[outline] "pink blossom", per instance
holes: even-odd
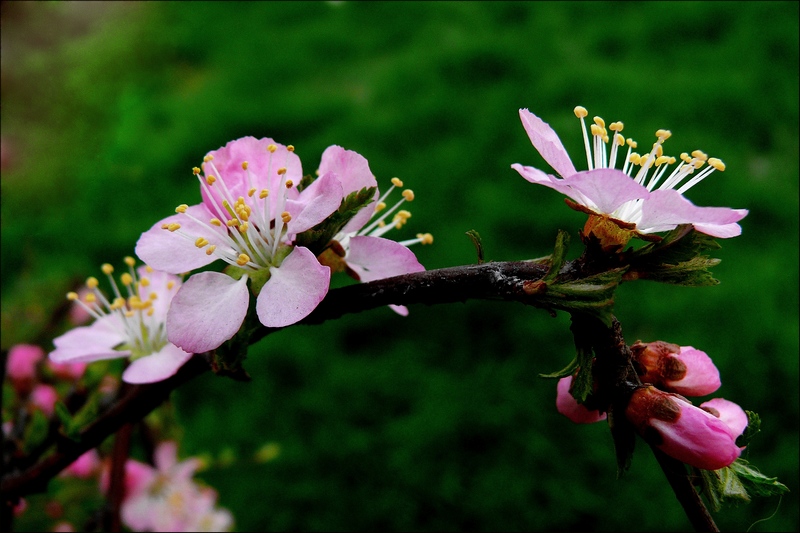
[[[119,280],[128,297],[124,298],[113,276],[113,267],[107,263],[101,268],[108,277],[116,297],[108,298],[98,288],[99,281],[94,277],[87,279],[87,287],[92,290],[83,301],[73,292],[67,296],[72,300],[78,302],[96,319],[91,325],[74,328],[54,340],[55,349],[49,356],[52,362],[58,364],[68,363],[73,364],[126,357],[131,361],[123,373],[122,380],[131,383],[149,383],[163,380],[175,374],[182,365],[191,358],[192,354],[181,349],[168,341],[166,328],[167,312],[171,301],[181,285],[179,277],[145,266],[133,270],[134,258],[125,258],[130,270],[122,274]]]
[[[152,482],[156,472],[151,466],[141,462],[132,459],[128,459],[125,464],[125,477],[123,481],[123,499],[128,498],[138,491]],[[99,485],[101,493],[105,495],[108,491],[110,486],[110,470],[111,464],[108,460],[103,466],[100,474]]]
[[[660,341],[645,343],[638,341],[631,348],[632,358],[637,365],[641,381],[645,383],[650,383],[663,390],[689,396],[701,396],[713,393],[719,388],[721,384],[719,372],[710,357],[704,352],[689,346],[680,346]]]
[[[9,378],[15,381],[33,380],[36,376],[37,370],[37,364],[44,358],[45,352],[41,347],[35,345],[23,344],[19,344],[11,347],[7,355],[6,368],[6,372]]]
[[[558,412],[569,418],[572,422],[582,424],[598,422],[607,418],[606,413],[602,413],[598,410],[591,410],[577,401],[570,392],[572,384],[573,376],[566,376],[558,381],[557,387],[556,404]]]
[[[86,363],[56,363],[49,359],[46,362],[46,366],[51,370],[56,377],[60,379],[73,381],[81,378],[85,372],[87,365]]]
[[[58,399],[58,395],[54,387],[44,384],[38,384],[33,387],[30,396],[31,402],[42,410],[47,417],[49,417],[53,415],[55,404]]]
[[[340,257],[348,274],[359,281],[366,282],[425,270],[408,247],[416,243],[427,244],[434,242],[431,233],[417,234],[415,238],[398,242],[382,237],[392,230],[402,228],[411,216],[410,212],[400,208],[404,203],[413,201],[415,195],[411,189],[402,190],[401,199],[388,209],[385,201],[396,188],[402,188],[404,184],[399,178],[392,178],[390,187],[381,195],[377,188],[377,181],[370,171],[367,160],[355,152],[331,145],[323,154],[319,170],[321,174],[331,172],[341,177],[344,195],[367,187],[376,187],[375,203],[362,208],[332,239],[337,245],[329,254],[321,256],[322,262],[328,261],[335,270]],[[405,316],[408,312],[405,306],[391,305],[392,309]]]
[[[233,525],[232,516],[227,510],[216,508],[217,493],[212,489],[200,486],[191,479],[201,462],[194,457],[178,463],[176,442],[164,442],[157,447],[155,453],[155,468],[149,468],[150,472],[146,479],[127,495],[121,506],[121,517],[126,526],[137,531],[228,531]]]
[[[96,449],[91,449],[83,454],[66,468],[62,471],[61,475],[67,477],[71,476],[84,479],[92,477],[97,472],[101,465],[101,461]]]
[[[81,325],[90,321],[92,317],[84,306],[79,305],[78,303],[74,303],[70,308],[68,316],[70,322],[74,325]],[[83,287],[77,291],[78,299],[82,300],[85,299],[86,295],[92,292],[88,287]]]
[[[675,394],[664,392],[652,386],[643,386],[633,393],[626,411],[626,416],[644,439],[672,457],[697,468],[708,470],[716,470],[729,465],[739,457],[742,449],[736,445],[736,429],[730,426],[723,420],[703,408],[696,407],[683,397]]]
[[[666,130],[659,130],[656,134],[657,140],[647,154],[640,155],[632,150],[638,145],[631,139],[625,139],[620,133],[624,127],[621,122],[611,123],[607,129],[603,120],[596,116],[590,128],[591,142],[584,119],[587,115],[587,109],[577,106],[574,113],[581,120],[588,170],[577,172],[557,134],[549,125],[526,109],[520,109],[519,113],[523,126],[535,148],[561,177],[555,177],[535,168],[516,164],[511,165],[525,180],[555,189],[571,199],[570,205],[578,210],[608,218],[625,230],[633,230],[639,236],[670,230],[681,224],[693,224],[697,231],[719,238],[735,237],[741,233],[741,228],[737,222],[747,215],[748,210],[719,207],[697,207],[682,195],[717,169],[721,172],[726,167],[719,159],[710,157],[698,150],[681,154],[681,163],[667,175],[668,168],[676,162],[676,158],[664,155],[662,144],[672,134]],[[627,144],[627,152],[617,170],[616,162]],[[608,128],[614,134],[609,137]]]

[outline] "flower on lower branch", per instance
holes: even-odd
[[[171,341],[187,350],[198,352],[214,349],[235,335],[246,317],[250,299],[247,281],[256,297],[256,313],[260,322],[267,327],[282,327],[298,322],[314,310],[328,292],[331,266],[319,262],[317,256],[337,233],[359,230],[371,215],[364,206],[371,202],[375,180],[365,159],[356,153],[337,146],[329,147],[323,155],[317,179],[303,175],[300,161],[292,146],[283,146],[270,139],[244,137],[206,155],[202,170],[196,167],[193,172],[199,179],[203,201],[195,206],[179,205],[176,214],[161,221],[142,235],[135,249],[139,257],[156,268],[175,273],[191,271],[221,259],[229,264],[225,273],[203,272],[190,277],[175,297],[167,319]],[[372,265],[403,265],[400,273],[412,271],[393,247],[389,253],[365,253]]]
[[[74,328],[54,340],[55,349],[48,356],[55,363],[82,363],[126,357],[132,361],[122,374],[122,380],[131,383],[150,383],[165,379],[175,374],[178,370],[193,355],[167,341],[166,316],[171,301],[181,285],[180,277],[143,266],[134,270],[135,260],[128,256],[125,261],[130,270],[120,276],[121,289],[112,275],[114,270],[111,264],[103,264],[102,271],[107,275],[115,297],[109,298],[98,289],[99,281],[93,277],[88,278],[86,286],[90,290],[82,301],[76,293],[69,293],[68,298],[83,306],[95,320],[91,325]]]
[[[595,117],[590,129],[591,141],[584,120],[588,113],[585,108],[579,106],[573,111],[581,121],[588,167],[587,171],[577,171],[555,131],[546,123],[526,109],[519,110],[522,123],[533,145],[562,178],[555,177],[535,168],[518,164],[511,165],[525,180],[552,188],[567,196],[570,207],[590,214],[583,233],[596,235],[605,249],[626,244],[632,235],[651,240],[659,240],[655,233],[670,230],[681,224],[692,224],[697,231],[719,238],[737,237],[742,230],[737,222],[747,215],[748,210],[720,207],[697,207],[682,195],[717,169],[722,172],[726,167],[721,160],[708,156],[700,150],[680,155],[681,163],[667,175],[668,168],[678,160],[664,154],[662,145],[672,134],[667,130],[657,130],[657,140],[644,156],[634,152],[637,143],[620,135],[624,125],[620,122],[610,123],[607,129],[603,118]],[[617,169],[617,160],[627,144],[627,152],[622,158],[621,169]],[[613,138],[608,135],[609,128],[613,133]]]

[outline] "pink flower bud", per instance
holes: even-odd
[[[591,410],[583,405],[579,404],[575,398],[570,394],[573,376],[568,376],[559,380],[557,387],[556,405],[558,412],[566,416],[575,423],[594,423],[606,419],[607,415],[596,410]]]
[[[681,346],[661,341],[646,343],[638,341],[631,347],[632,357],[636,366],[642,382],[652,384],[666,391],[689,396],[701,396],[713,393],[721,386],[719,372],[707,354],[690,346]]]
[[[715,398],[706,402],[702,403],[699,407],[717,417],[728,426],[733,438],[736,439],[743,433],[749,422],[747,415],[739,405],[733,402],[720,398]]]
[[[20,344],[12,346],[8,353],[6,364],[6,371],[8,376],[14,384],[15,388],[19,394],[27,394],[30,390],[32,383],[36,376],[36,368],[39,361],[44,358],[44,350],[38,346],[26,344]]]
[[[672,457],[697,468],[708,470],[716,470],[729,465],[739,457],[741,450],[735,443],[734,429],[728,426],[724,421],[703,409],[694,406],[684,398],[678,395],[664,392],[652,386],[645,386],[638,389],[633,393],[626,411],[627,418],[645,440]]]
[[[100,459],[96,449],[92,449],[82,455],[75,461],[68,466],[62,473],[63,476],[72,476],[85,479],[91,477],[97,470],[100,466]]]
[[[53,415],[55,403],[58,399],[58,395],[56,391],[51,385],[39,384],[33,387],[30,398],[32,403],[40,408],[48,418]]]
[[[88,363],[56,363],[48,358],[45,365],[55,374],[55,376],[61,379],[73,381],[82,377],[85,372]]]

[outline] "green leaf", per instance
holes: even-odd
[[[614,300],[614,293],[628,267],[621,267],[576,280],[559,283],[547,283],[547,289],[537,296],[537,301],[552,307],[571,312],[579,312],[591,315],[602,321],[607,327],[611,327],[611,316]]]
[[[73,417],[64,403],[59,400],[55,405],[55,412],[62,424],[61,433],[72,441],[79,441],[79,426],[74,421]]]
[[[548,273],[542,278],[543,281],[548,282],[555,280],[566,260],[566,256],[568,249],[570,238],[568,232],[562,230],[558,230],[556,241],[553,254],[550,257]]]
[[[376,187],[369,187],[351,193],[343,199],[338,209],[322,222],[310,229],[297,235],[295,244],[309,248],[315,255],[319,255],[329,244],[331,240],[361,209],[366,208],[374,199]]]
[[[465,233],[470,239],[475,247],[478,259],[478,264],[484,263],[484,255],[481,238],[478,232],[474,230],[470,230]]]
[[[30,423],[26,427],[23,446],[26,452],[29,453],[38,447],[47,437],[49,430],[49,420],[40,409],[34,409],[31,415]]]
[[[723,505],[750,501],[751,496],[769,496],[780,495],[789,491],[788,487],[777,481],[777,478],[770,478],[762,474],[754,467],[749,464],[745,459],[739,458],[730,465],[714,471],[700,470],[703,490],[714,511],[719,511]]]
[[[790,491],[788,487],[777,481],[777,477],[768,477],[760,473],[757,469],[744,459],[739,458],[733,464],[728,467],[738,475],[742,483],[750,494],[754,496],[768,496],[779,495]]]
[[[748,423],[742,435],[739,436],[736,441],[736,445],[742,447],[748,446],[755,435],[760,432],[760,428],[761,424],[760,417],[757,413],[745,410],[745,412],[748,418]]]
[[[562,369],[553,373],[545,374],[540,373],[539,377],[551,379],[560,379],[572,375],[578,367],[578,360],[576,356],[566,367]]]

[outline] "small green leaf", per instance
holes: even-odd
[[[470,239],[475,247],[478,259],[478,264],[484,263],[484,255],[481,238],[478,232],[474,230],[470,230],[465,233]]]
[[[730,465],[714,471],[700,470],[702,485],[705,494],[714,511],[719,511],[723,505],[741,502],[749,502],[752,496],[767,496],[780,495],[789,491],[788,487],[777,481],[777,478],[770,478],[762,474],[754,467],[749,464],[745,459],[739,458]]]
[[[34,409],[31,415],[30,421],[26,428],[23,446],[27,454],[38,447],[47,437],[49,430],[49,420],[40,409]]]
[[[79,428],[65,404],[59,400],[55,405],[55,412],[62,424],[61,433],[72,441],[79,441]]]
[[[749,464],[745,459],[738,458],[729,468],[737,474],[750,494],[754,496],[768,496],[779,495],[790,491],[788,487],[777,481],[776,477],[771,478],[762,474],[754,467]]]
[[[555,280],[566,260],[566,256],[568,249],[570,238],[568,232],[562,230],[558,230],[556,241],[553,254],[550,257],[550,264],[548,272],[542,279],[544,281],[548,283]]]
[[[578,360],[576,356],[565,368],[558,371],[552,373],[546,374],[539,373],[539,377],[551,379],[560,379],[574,374],[575,371],[578,367]]]
[[[312,228],[297,235],[295,244],[309,248],[315,255],[319,255],[329,244],[331,240],[362,208],[366,208],[374,199],[376,187],[369,187],[350,193],[342,201],[339,208],[323,221]]]
[[[627,267],[622,267],[579,279],[560,283],[548,283],[547,288],[541,295],[537,295],[537,300],[551,307],[571,312],[575,311],[591,315],[602,321],[607,327],[611,327],[611,314],[614,302],[613,298],[616,289]]]
[[[748,418],[748,424],[743,433],[736,441],[736,445],[742,447],[748,446],[755,435],[760,432],[760,428],[761,424],[760,417],[757,413],[745,410],[745,412]]]

